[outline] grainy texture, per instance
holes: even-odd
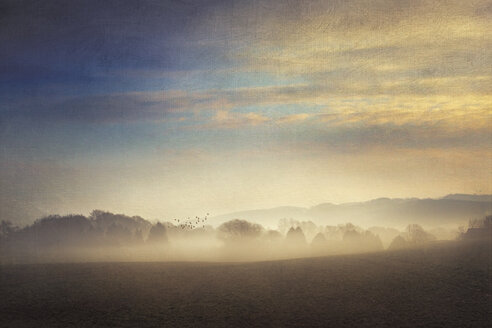
[[[452,243],[433,246],[429,249],[377,254],[250,263],[101,263],[0,266],[0,327],[276,327],[487,327],[491,319],[491,299],[490,244],[465,244]]]

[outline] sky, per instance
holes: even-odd
[[[43,214],[89,213],[94,208],[154,219],[165,219],[286,205],[311,206],[325,202],[341,203],[367,200],[379,197],[439,197],[451,193],[492,193],[492,1],[384,0],[318,0],[130,1],[0,1],[0,216],[23,223]]]

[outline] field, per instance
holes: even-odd
[[[358,255],[248,263],[98,263],[50,264],[0,266],[0,327],[488,327],[492,321],[491,274],[491,257],[490,244],[464,243],[441,243],[425,249]]]

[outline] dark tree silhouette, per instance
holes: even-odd
[[[279,231],[273,230],[268,230],[265,234],[265,240],[269,242],[278,242],[282,241],[283,237],[283,236]]]
[[[167,231],[166,226],[159,222],[160,223],[154,224],[150,230],[149,235],[147,241],[149,243],[167,243],[168,239],[167,235]]]
[[[291,227],[287,233],[286,237],[286,241],[290,243],[290,244],[299,245],[303,245],[307,244],[305,236],[301,228],[299,227],[295,228]]]
[[[112,223],[108,228],[106,232],[106,238],[109,243],[113,245],[129,245],[132,241],[132,236],[133,238],[131,231],[130,231],[124,227],[116,223]]]
[[[407,226],[406,231],[404,234],[405,238],[407,242],[413,245],[418,245],[427,243],[436,239],[433,235],[425,231],[420,225],[416,224],[411,224]]]
[[[481,219],[473,219],[469,221],[469,226],[466,232],[461,235],[462,239],[469,240],[476,240],[480,239],[492,241],[492,214]]]
[[[325,247],[327,243],[327,241],[323,233],[318,233],[314,238],[311,243],[313,247]]]
[[[0,223],[0,238],[6,238],[11,234],[18,230],[18,228],[11,223],[13,222],[6,220],[2,220]]]
[[[388,248],[388,250],[399,250],[408,248],[408,242],[400,235],[399,235],[395,237],[391,243]]]
[[[236,242],[249,240],[257,238],[261,235],[264,229],[261,225],[256,224],[243,220],[236,219],[227,222],[221,225],[217,230],[219,238],[227,242]]]

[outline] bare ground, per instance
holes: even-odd
[[[427,249],[359,255],[249,263],[91,263],[0,266],[0,327],[490,327],[492,306],[491,289],[491,244],[475,243],[445,243],[435,245]]]

